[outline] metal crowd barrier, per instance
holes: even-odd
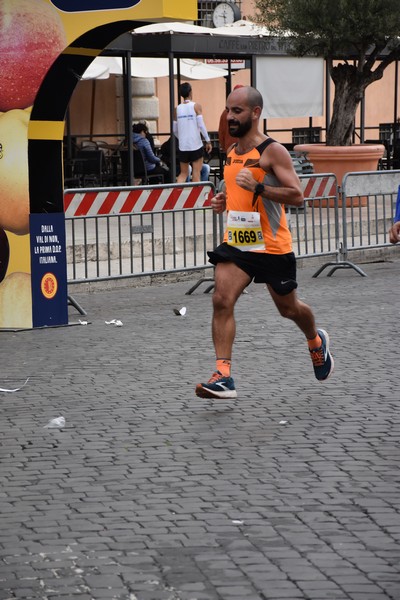
[[[352,268],[363,275],[361,269],[346,259],[343,254],[343,243],[341,238],[347,217],[344,212],[344,219],[340,222],[339,204],[341,196],[336,176],[330,172],[322,174],[313,174],[300,176],[303,193],[305,200],[304,207],[289,209],[288,223],[292,233],[295,253],[299,257],[304,258],[320,256],[331,256],[333,260],[323,264],[312,277],[316,277],[328,266],[333,267],[327,276],[331,276],[337,268]],[[295,217],[295,223],[293,227],[292,211]]]
[[[129,187],[73,189],[65,190],[68,283],[73,283],[200,270],[211,267],[206,253],[222,240],[225,216],[212,213],[210,199],[216,193],[212,181],[199,183],[155,185]],[[292,233],[294,250],[298,258],[327,257],[328,261],[312,276],[316,277],[330,265],[329,277],[337,268],[352,268],[362,275],[366,274],[347,258],[351,251],[390,245],[387,233],[392,221],[398,188],[400,183],[400,171],[377,171],[346,174],[341,190],[333,173],[300,175],[305,201],[303,208],[287,207],[287,220]],[[189,294],[204,281],[214,282],[212,277],[203,277],[190,289]]]
[[[336,176],[330,172],[321,174],[309,174],[300,176],[304,199],[304,206],[299,208],[287,207],[287,221],[292,234],[294,251],[297,256],[303,258],[319,256],[337,256],[339,244],[338,211],[337,201],[338,189]]]
[[[391,246],[388,237],[388,231],[393,221],[396,201],[400,183],[400,170],[383,171],[349,172],[344,176],[341,189],[338,189],[337,203],[338,207],[337,217],[340,240],[335,262],[324,264],[312,277],[316,277],[328,266],[332,267],[328,274],[329,277],[339,268],[353,268],[362,276],[366,276],[365,272],[359,267],[348,260],[349,253],[369,249]]]
[[[64,200],[66,218],[67,274],[69,283],[86,282],[203,269],[207,262],[207,250],[218,243],[218,232],[217,219],[210,207],[210,199],[215,193],[214,185],[210,182],[152,185],[130,187],[71,189],[65,191]]]

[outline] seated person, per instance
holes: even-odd
[[[154,140],[153,136],[150,132],[148,128],[147,122],[144,120],[145,121],[140,121],[140,124],[143,124],[145,127],[145,134],[151,146],[151,148],[154,154],[156,154],[156,152]]]
[[[204,162],[203,163],[200,173],[200,181],[204,182],[209,180],[210,168],[209,164]],[[189,167],[189,171],[188,176],[185,182],[189,182],[191,180],[191,176],[192,168],[190,164]]]
[[[160,158],[157,157],[152,150],[150,143],[146,136],[147,126],[143,123],[137,123],[132,126],[133,136],[133,142],[137,148],[141,150],[143,155],[148,175],[162,175],[165,183],[170,181],[170,176],[168,167],[164,165]]]

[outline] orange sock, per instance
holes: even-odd
[[[231,372],[231,360],[229,359],[217,359],[216,362],[216,367],[219,372],[225,377],[229,377]]]
[[[315,338],[307,340],[308,344],[310,350],[313,350],[322,346],[322,341],[319,335],[317,334]]]

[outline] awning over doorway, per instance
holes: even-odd
[[[211,28],[180,22],[156,23],[135,28],[132,33],[139,34],[176,33],[188,33],[225,36],[227,35],[234,36],[270,36],[271,32],[266,28],[244,19],[218,28]]]

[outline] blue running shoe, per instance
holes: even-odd
[[[233,377],[224,377],[219,371],[215,371],[207,383],[201,383],[196,386],[195,392],[198,397],[205,398],[237,398],[237,393],[235,387]]]
[[[322,329],[317,329],[317,332],[322,341],[322,345],[320,347],[313,350],[310,349],[310,354],[313,364],[315,376],[319,381],[323,381],[329,378],[334,369],[334,361],[332,356],[329,351],[329,337],[326,331]]]

